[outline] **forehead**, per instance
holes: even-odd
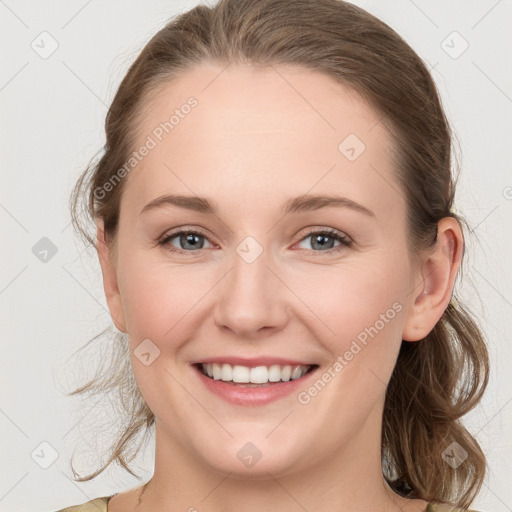
[[[131,173],[124,193],[139,210],[149,201],[165,193],[183,193],[204,196],[217,197],[220,204],[234,193],[241,194],[246,205],[254,205],[275,201],[281,204],[285,198],[308,193],[340,192],[354,200],[374,205],[390,212],[403,205],[395,175],[393,157],[393,141],[380,116],[353,90],[322,73],[298,67],[271,66],[262,68],[245,65],[224,67],[204,64],[183,72],[174,80],[158,88],[146,101],[138,122],[136,150],[150,141],[151,148]]]

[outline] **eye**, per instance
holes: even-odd
[[[166,235],[157,243],[161,246],[165,246],[170,245],[170,250],[174,252],[191,254],[190,253],[196,250],[204,248],[204,240],[207,240],[206,235],[199,230],[188,230],[180,228]],[[171,244],[171,240],[177,238],[181,248],[176,248]]]
[[[319,231],[311,231],[298,243],[302,243],[310,238],[313,249],[306,249],[311,252],[316,253],[320,252],[329,253],[337,252],[345,249],[351,246],[352,242],[345,234],[333,229],[326,229]],[[335,241],[339,242],[338,247],[332,247]],[[320,248],[320,250],[314,250],[315,247]]]
[[[207,235],[200,230],[179,228],[174,231],[165,235],[158,243],[159,246],[168,246],[170,251],[185,254],[190,254],[204,248],[204,241],[208,240]],[[310,231],[299,243],[304,243],[308,238],[312,240],[313,249],[305,249],[310,252],[315,253],[331,253],[340,251],[351,246],[352,242],[348,236],[336,230],[328,228],[323,230]],[[178,248],[170,241],[177,239],[179,246]],[[333,247],[333,242],[338,242],[339,246]],[[315,251],[315,247],[321,249]]]

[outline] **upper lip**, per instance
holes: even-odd
[[[202,359],[192,362],[192,364],[215,364],[213,363],[221,364],[226,363],[232,366],[238,365],[243,366],[250,367],[279,365],[282,366],[288,365],[293,366],[303,365],[304,366],[314,366],[314,363],[295,360],[277,357],[267,356],[263,356],[255,358],[247,358],[228,356],[219,356]]]

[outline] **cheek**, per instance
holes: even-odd
[[[119,283],[128,332],[134,340],[149,338],[159,345],[159,340],[179,338],[176,334],[184,335],[183,330],[187,326],[189,317],[192,318],[200,309],[200,301],[213,286],[215,279],[211,269],[204,265],[171,265],[161,260],[156,262],[141,252],[138,256],[134,251],[131,256],[124,259],[119,274]]]
[[[369,329],[376,337],[374,327],[393,338],[401,331],[400,316],[406,282],[407,272],[404,261],[398,263],[394,257],[385,258],[381,253],[360,262],[350,262],[335,266],[320,266],[309,272],[298,272],[289,276],[289,281],[294,283],[293,290],[303,303],[311,318],[310,325],[317,324],[319,329],[315,331],[318,338],[330,343],[332,352],[346,349],[347,344],[358,337],[364,343]]]
[[[315,407],[322,409],[322,401],[327,407],[335,402],[338,406],[329,413],[333,422],[342,425],[348,421],[361,422],[372,405],[384,393],[393,371],[401,344],[401,339],[407,271],[405,263],[401,264],[392,258],[386,260],[379,255],[372,264],[328,268],[296,280],[297,285],[294,289],[311,311],[302,320],[330,356],[323,373],[317,378],[328,380],[327,392],[322,391],[322,398],[315,402]],[[323,386],[315,384],[306,390],[302,396],[305,401],[312,400]]]

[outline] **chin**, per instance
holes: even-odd
[[[266,439],[261,440],[260,436],[253,436],[254,442],[249,440],[252,437],[238,437],[234,439],[230,439],[229,443],[224,444],[218,443],[208,454],[204,451],[200,454],[206,464],[216,471],[226,474],[230,473],[230,477],[242,480],[263,480],[269,478],[269,474],[276,477],[290,475],[300,470],[305,463],[305,457],[301,456],[305,448],[303,444],[298,451],[292,443],[283,446],[283,442]]]

